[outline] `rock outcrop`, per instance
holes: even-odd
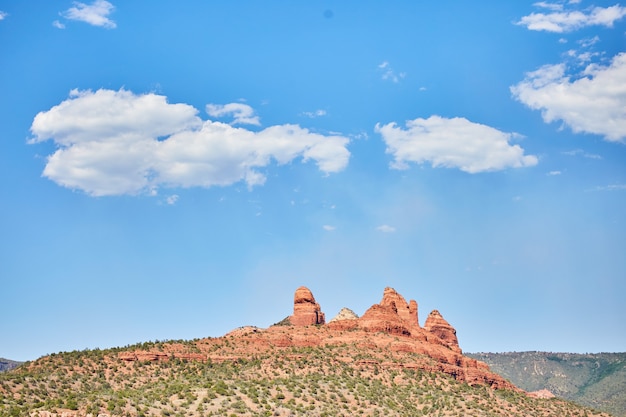
[[[405,335],[418,334],[419,325],[418,320],[417,305],[416,301],[412,300],[408,304],[404,298],[392,288],[386,287],[380,304],[375,304],[366,311],[360,320],[360,326],[373,331],[382,331],[394,334],[403,334]]]
[[[403,320],[399,312],[396,302],[389,297],[384,297],[380,304],[376,304],[369,308],[358,321],[359,327],[374,332],[383,332],[393,334],[410,336],[412,334],[410,322]],[[401,312],[404,306],[401,306]]]
[[[383,299],[379,305],[393,307],[394,305],[399,317],[410,326],[417,326],[419,327],[417,311],[417,302],[413,299],[408,304],[403,297],[392,288],[388,287],[384,289]]]
[[[546,389],[543,389],[538,391],[528,392],[527,394],[529,397],[547,399],[555,398],[556,396],[550,391]]]
[[[425,337],[420,337],[420,327],[417,318],[417,303],[414,299],[407,303],[405,299],[392,288],[387,287],[383,294],[383,298],[379,304],[375,304],[368,309],[358,321],[358,327],[375,332],[384,332],[407,336],[414,335],[425,340]],[[341,325],[350,327],[354,325],[348,323],[342,323]]]
[[[198,340],[192,348],[182,344],[170,343],[158,350],[122,352],[118,353],[118,359],[127,363],[138,361],[158,361],[174,359],[206,361],[218,363],[226,361],[234,362],[252,357],[262,357],[266,353],[298,347],[312,347],[332,346],[353,349],[354,357],[349,354],[327,359],[350,363],[366,368],[401,369],[420,369],[429,372],[442,372],[469,384],[484,384],[496,389],[510,389],[520,391],[515,386],[490,370],[486,364],[463,355],[459,347],[455,329],[435,310],[427,318],[424,327],[420,327],[418,320],[417,303],[412,300],[408,302],[392,288],[386,288],[380,303],[372,306],[359,319],[352,310],[345,309],[335,318],[325,325],[325,316],[310,290],[304,286],[295,291],[293,315],[275,325],[265,329],[248,326],[239,328],[220,338]],[[367,352],[367,359],[357,358],[359,352]]]
[[[359,317],[355,312],[348,308],[343,307],[336,316],[331,319],[328,323],[331,323],[336,321],[347,320],[355,320],[359,318]]]
[[[425,330],[435,335],[444,342],[444,344],[453,350],[461,352],[456,334],[456,330],[442,317],[438,310],[433,310],[428,316],[424,326]]]
[[[319,325],[325,323],[325,316],[310,290],[306,287],[302,286],[297,289],[294,295],[294,310],[293,315],[289,317],[289,320],[292,325],[297,326]]]
[[[371,332],[382,332],[395,335],[407,336],[420,341],[438,345],[442,345],[457,353],[461,353],[456,334],[456,330],[435,310],[429,315],[423,328],[419,326],[417,302],[411,299],[408,304],[404,297],[388,286],[384,291],[381,302],[372,306],[364,313],[362,317],[352,321],[340,320],[333,320],[327,324],[336,330],[346,330],[358,328]]]

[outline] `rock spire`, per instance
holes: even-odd
[[[299,326],[303,326],[325,324],[325,316],[315,299],[312,293],[307,287],[301,286],[295,291],[294,298],[294,310],[293,314],[289,319],[292,325]]]
[[[425,323],[424,329],[440,338],[444,343],[446,345],[452,349],[460,352],[461,351],[459,347],[455,329],[445,320],[438,310],[433,310],[429,315]]]
[[[399,317],[410,326],[419,326],[418,320],[417,303],[414,299],[407,303],[403,296],[396,292],[393,288],[387,287],[384,291],[383,298],[380,305],[390,307],[395,306],[395,308]]]

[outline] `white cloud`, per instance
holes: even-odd
[[[587,52],[577,53],[576,58],[582,63],[591,62],[593,58],[600,55],[599,53]]]
[[[614,22],[626,16],[626,8],[619,5],[604,8],[600,7],[595,7],[586,12],[576,10],[570,11],[563,11],[556,5],[552,4],[551,8],[549,3],[540,2],[542,3],[535,3],[536,6],[546,7],[552,10],[554,13],[531,13],[530,15],[522,17],[516,24],[526,26],[529,30],[542,31],[546,31],[560,33],[573,31],[584,27],[598,25],[608,27],[612,27]]]
[[[545,123],[561,120],[576,133],[591,133],[601,135],[610,141],[623,141],[626,136],[626,53],[621,53],[614,57],[609,67],[595,64],[588,65],[580,78],[572,80],[565,74],[566,68],[565,64],[547,65],[527,74],[525,79],[510,89],[515,98],[533,110],[541,110]]]
[[[393,70],[388,62],[385,61],[378,65],[378,69],[382,72],[382,79],[391,81],[397,83],[407,75],[403,72],[401,73],[397,73]]]
[[[302,115],[303,115],[310,118],[315,118],[324,116],[327,114],[326,110],[320,109],[319,109],[315,111],[307,111],[302,113]]]
[[[562,172],[557,170],[553,171],[551,171],[546,174],[549,176],[557,176],[562,174]]]
[[[396,231],[396,229],[395,227],[384,224],[379,226],[375,229],[377,230],[384,233],[392,233]]]
[[[112,4],[105,0],[95,0],[91,5],[79,2],[73,2],[74,6],[61,14],[61,16],[67,19],[85,22],[92,25],[107,28],[116,28],[116,23],[107,17],[115,8]]]
[[[579,61],[577,65],[583,65],[583,64],[591,62],[593,58],[603,55],[599,52],[592,51],[592,49],[597,42],[599,42],[599,36],[594,36],[596,37],[583,39],[578,41],[577,44],[581,47],[578,49],[571,49],[567,51],[564,55],[569,58],[574,58]]]
[[[179,199],[179,195],[175,194],[174,194],[172,195],[171,195],[166,198],[166,203],[169,205],[174,205]]]
[[[336,228],[334,226],[328,225],[323,225],[323,229],[327,231],[334,231]]]
[[[230,103],[225,105],[209,104],[206,107],[206,111],[210,116],[219,118],[231,115],[234,119],[232,124],[247,124],[259,126],[260,124],[260,118],[254,114],[254,110],[251,106],[241,103]]]
[[[586,152],[581,149],[574,149],[576,150],[567,151],[563,152],[564,155],[571,156],[582,156],[586,158],[593,159],[601,159],[603,158],[599,155]]]
[[[54,20],[52,24],[53,26],[59,29],[65,29],[65,25],[59,21],[58,20]]]
[[[470,173],[499,170],[511,167],[520,167],[537,165],[537,157],[529,155],[524,155],[524,150],[518,145],[510,145],[508,141],[517,136],[512,133],[506,133],[485,125],[471,122],[464,118],[453,118],[449,119],[434,115],[426,119],[419,118],[406,122],[406,129],[399,127],[394,123],[383,125],[377,124],[375,130],[382,135],[387,147],[386,152],[393,155],[394,160],[391,166],[397,169],[407,169],[409,161],[420,164],[430,162],[433,167],[439,167],[458,168],[463,171]]]
[[[544,8],[554,11],[558,11],[563,9],[563,5],[562,4],[554,3],[550,3],[542,1],[543,2],[537,2],[532,5],[534,6]]]
[[[626,184],[610,184],[612,185],[600,186],[596,187],[593,191],[626,191]]]
[[[157,187],[197,187],[225,186],[244,180],[249,187],[264,184],[266,177],[257,170],[272,163],[287,164],[298,158],[315,161],[319,169],[326,174],[339,171],[347,166],[350,154],[346,147],[350,140],[342,136],[326,136],[313,133],[296,125],[276,125],[257,132],[199,118],[197,109],[187,104],[169,104],[164,96],[153,94],[137,95],[129,91],[99,90],[95,92],[73,90],[68,99],[35,117],[31,127],[32,137],[30,144],[52,139],[58,148],[47,160],[43,175],[65,187],[82,190],[93,196],[147,193],[154,193]]]
[[[8,15],[6,12],[0,11],[0,21],[5,19]]]
[[[596,36],[589,38],[582,39],[577,42],[584,48],[587,48],[592,46],[599,42],[600,40],[599,36],[596,35]]]

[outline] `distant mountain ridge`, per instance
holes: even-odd
[[[539,352],[526,352],[494,353],[471,353],[465,355],[487,363],[492,370],[506,378],[519,387],[527,391],[537,391],[545,388],[557,396],[600,410],[609,412],[615,416],[626,417],[626,353],[602,353],[586,354]]]
[[[0,358],[0,372],[8,371],[17,367],[23,363],[24,362],[15,361],[3,358]]]

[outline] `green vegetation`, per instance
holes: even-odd
[[[557,396],[622,417],[626,417],[626,353],[573,354],[569,353],[534,352],[514,352],[510,353],[479,353],[466,355],[486,362],[493,371],[505,377],[518,386],[528,391],[547,389]]]
[[[291,324],[290,317],[288,316],[286,317],[280,321],[274,324],[274,326],[290,326]]]
[[[530,398],[519,392],[492,389],[485,386],[471,387],[444,374],[404,368],[392,354],[377,350],[375,354],[385,356],[382,362],[368,361],[371,351],[360,350],[354,345],[344,344],[336,346],[278,348],[243,359],[197,361],[174,359],[155,361],[122,361],[117,357],[120,352],[142,349],[168,351],[168,346],[161,341],[121,349],[77,351],[52,355],[0,375],[0,417],[37,415],[40,411],[76,410],[80,416],[102,414],[127,417],[168,416],[179,417],[238,416],[372,416],[536,416],[587,417],[603,415],[562,400],[547,400]],[[214,348],[223,358],[236,341],[225,337],[222,342]],[[177,348],[190,352],[196,351],[199,343],[177,341]]]

